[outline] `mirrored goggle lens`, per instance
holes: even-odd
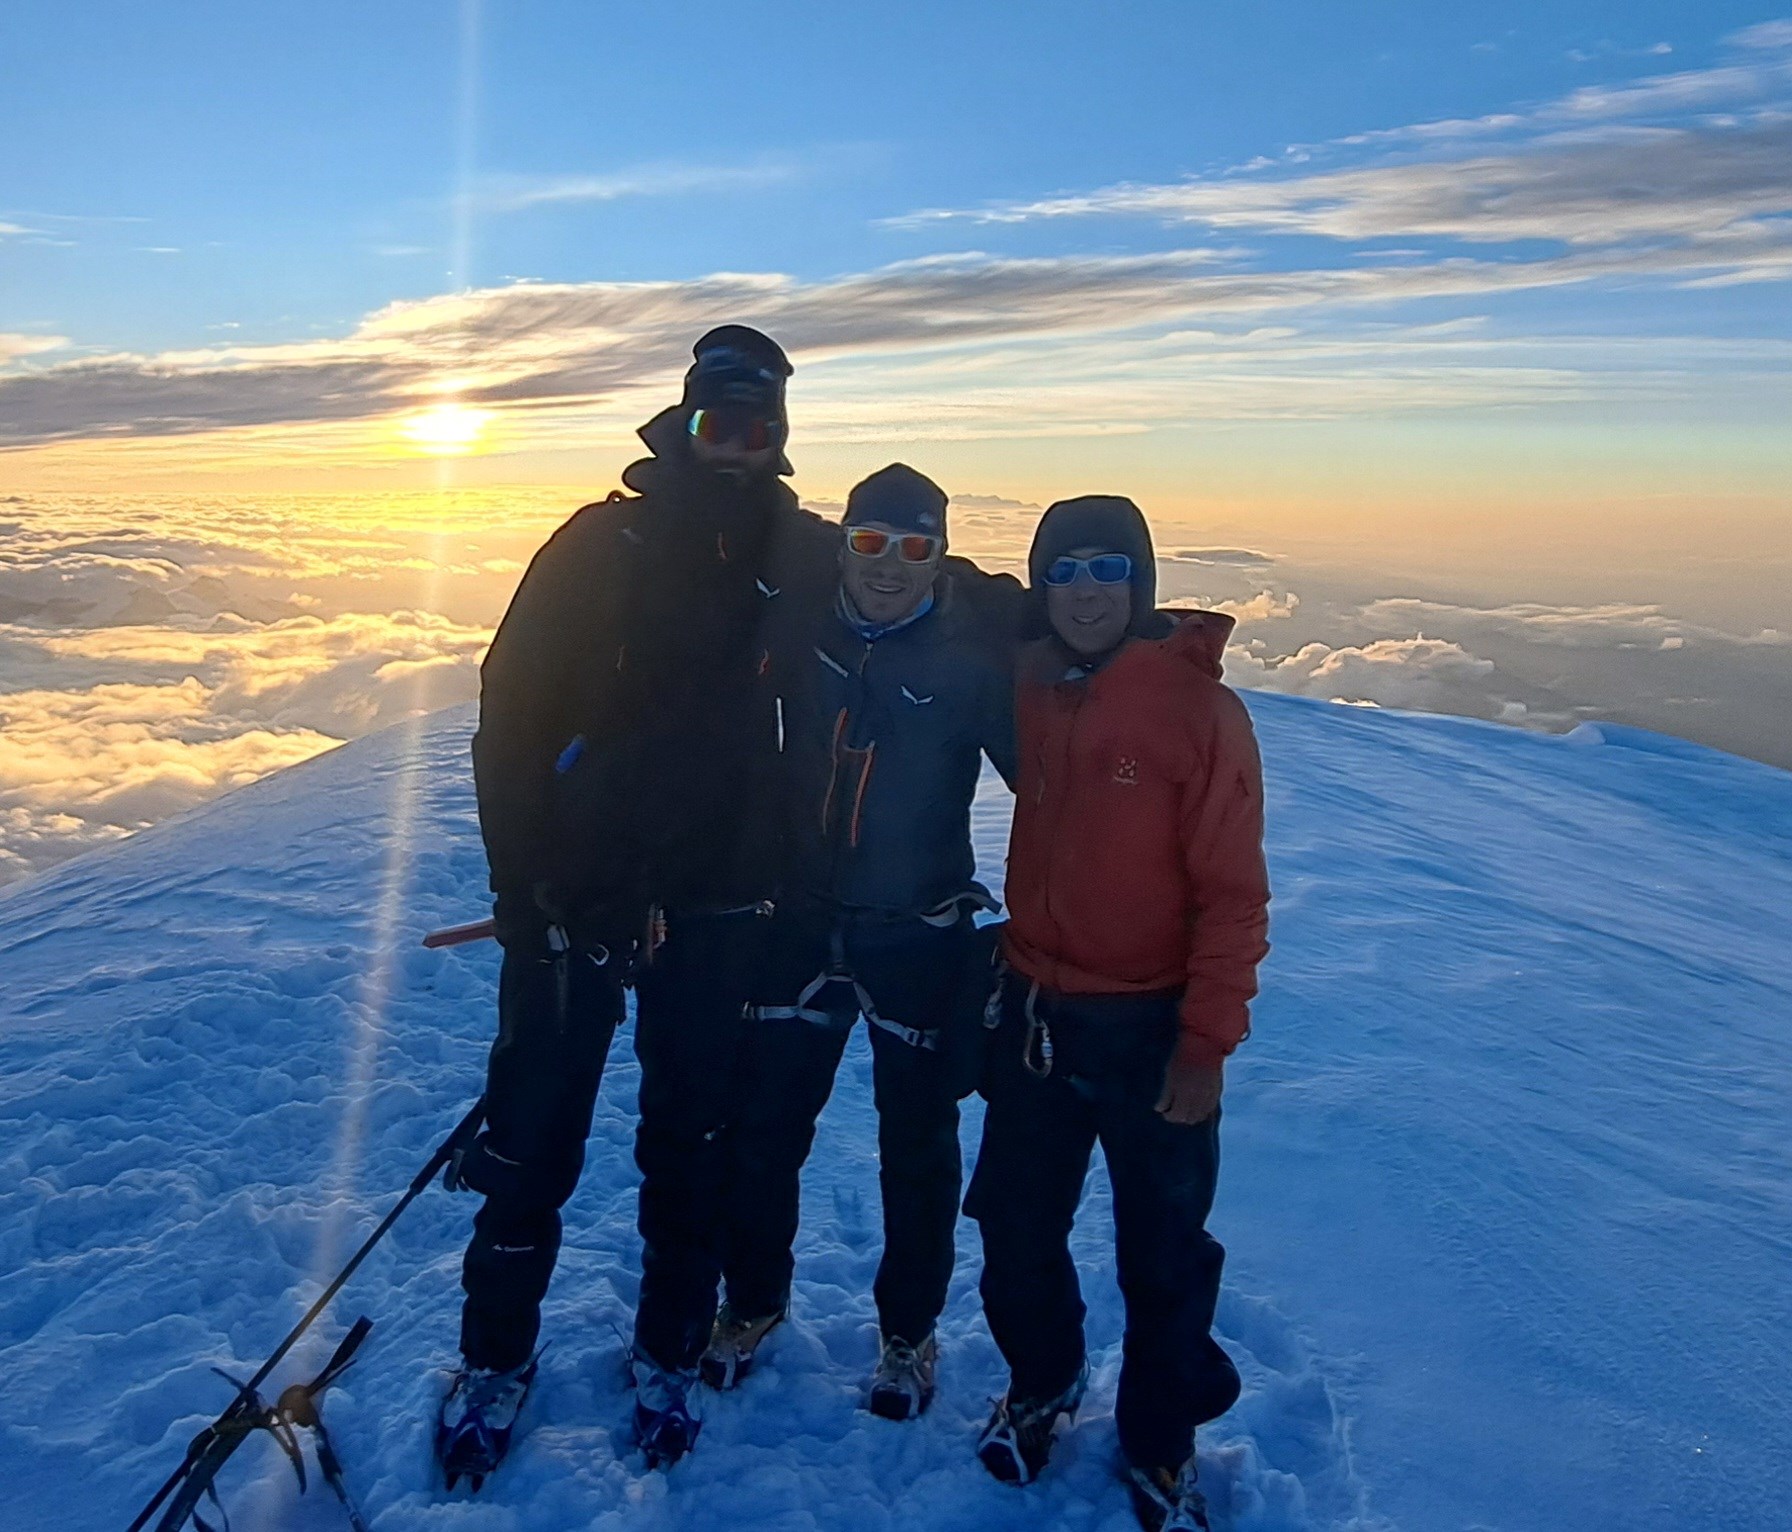
[[[893,543],[902,561],[914,564],[926,563],[936,555],[942,545],[939,537],[923,534],[905,534],[896,536],[877,529],[859,527],[848,529],[847,540],[850,551],[865,558],[880,558]]]
[[[692,437],[711,445],[734,443],[749,451],[759,451],[776,444],[779,423],[754,413],[728,409],[699,409],[692,412],[688,429]]]
[[[1066,556],[1056,560],[1044,571],[1045,584],[1056,586],[1066,586],[1074,583],[1081,571],[1087,569],[1092,580],[1099,584],[1118,584],[1130,580],[1132,573],[1132,562],[1128,554],[1101,554],[1085,560]]]

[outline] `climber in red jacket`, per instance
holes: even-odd
[[[981,1287],[991,1330],[1011,1369],[1011,1383],[982,1436],[978,1455],[997,1478],[1027,1483],[1045,1466],[1057,1416],[1075,1412],[1085,1380],[1082,1302],[1068,1241],[1093,1146],[1100,1140],[1112,1183],[1119,1277],[1127,1318],[1116,1420],[1136,1509],[1150,1532],[1206,1527],[1193,1450],[1195,1427],[1229,1410],[1240,1390],[1237,1370],[1210,1335],[1224,1250],[1204,1229],[1216,1186],[1223,1061],[1246,1035],[1256,967],[1268,949],[1261,771],[1248,713],[1219,676],[1231,619],[1211,612],[1157,612],[1151,535],[1136,505],[1119,497],[1087,497],[1053,505],[1042,518],[1030,556],[1032,591],[1051,633],[1022,652],[1017,687],[1018,781],[1007,877],[1006,972],[985,1082],[989,1108],[966,1211],[980,1223],[986,1257]]]

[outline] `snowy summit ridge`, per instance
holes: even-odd
[[[1792,775],[1656,736],[1601,726],[1554,739],[1481,724],[1249,694],[1269,775],[1275,941],[1251,1038],[1230,1070],[1217,1231],[1231,1253],[1217,1331],[1245,1375],[1244,1400],[1200,1439],[1217,1525],[1242,1532],[1330,1529],[1763,1528],[1784,1523],[1792,1398],[1783,1357],[1792,1304]],[[0,1461],[11,1527],[121,1527],[229,1395],[209,1368],[251,1372],[477,1093],[494,1025],[495,948],[422,951],[421,931],[481,914],[484,882],[461,708],[352,744],[0,894]],[[643,1477],[626,1444],[620,1342],[636,1287],[630,1035],[617,1042],[546,1314],[550,1348],[511,1461],[474,1504],[432,1483],[428,1423],[454,1348],[459,1259],[473,1200],[428,1192],[356,1277],[275,1385],[313,1369],[359,1312],[375,1318],[372,1341],[326,1405],[350,1484],[379,1532],[416,1528],[1081,1528],[1129,1523],[1109,1466],[1119,1324],[1103,1174],[1092,1174],[1075,1241],[1091,1303],[1092,1402],[1038,1487],[1014,1492],[982,1473],[970,1445],[1002,1370],[976,1304],[977,1242],[963,1223],[936,1408],[919,1423],[891,1426],[857,1408],[877,1339],[869,1284],[877,1253],[875,1134],[863,1038],[856,1040],[807,1172],[794,1320],[745,1388],[711,1406],[702,1450],[667,1477]],[[240,1525],[337,1526],[327,1497],[298,1510],[279,1454],[258,1440],[237,1454],[218,1485]],[[988,783],[976,813],[985,873],[999,878],[1007,806]]]

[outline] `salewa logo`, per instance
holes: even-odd
[[[755,582],[757,587],[761,594],[768,598],[774,598],[781,593],[781,588],[771,586],[762,578],[758,578]]]
[[[924,697],[916,696],[906,685],[902,685],[900,689],[905,699],[916,706],[930,704],[934,699],[934,693]]]
[[[1131,757],[1122,757],[1112,780],[1119,785],[1135,786],[1139,785],[1138,763],[1136,759]]]

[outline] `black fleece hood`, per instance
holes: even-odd
[[[1131,600],[1132,618],[1129,631],[1135,634],[1154,634],[1161,625],[1156,618],[1156,566],[1152,538],[1145,517],[1135,503],[1123,496],[1088,495],[1054,503],[1044,513],[1037,527],[1028,560],[1030,593],[1040,631],[1046,631],[1044,573],[1053,561],[1077,548],[1086,547],[1127,554],[1132,560]]]

